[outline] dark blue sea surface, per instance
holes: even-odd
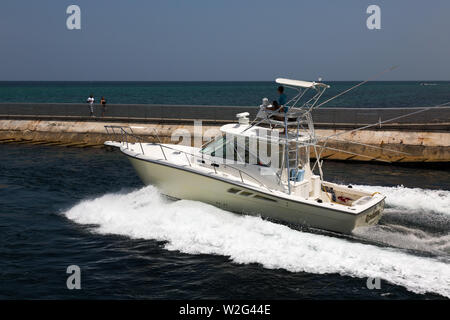
[[[325,164],[326,179],[340,183],[366,185],[388,194],[386,214],[379,225],[347,237],[316,231],[293,229],[254,217],[245,218],[201,203],[174,201],[161,197],[153,186],[144,187],[127,160],[118,153],[105,150],[6,144],[0,147],[0,299],[119,299],[260,299],[439,299],[449,297],[450,225],[450,172],[444,169],[412,168],[384,165],[329,162]],[[66,267],[77,264],[81,269],[81,290],[68,290],[66,286]],[[381,269],[381,289],[369,290],[366,285],[365,271]]]
[[[36,102],[47,103],[51,102],[68,103],[84,103],[91,92],[99,102],[101,96],[105,96],[108,103],[153,104],[213,105],[251,106],[260,105],[262,97],[268,97],[271,101],[277,98],[276,89],[278,85],[274,82],[0,82],[0,102]],[[326,107],[414,107],[433,106],[450,101],[450,81],[425,82],[421,81],[376,81],[367,83],[330,102]],[[322,101],[358,84],[358,82],[344,81],[325,82],[331,86],[325,93]],[[295,91],[287,89],[288,98],[293,96]]]

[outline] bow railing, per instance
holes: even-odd
[[[142,144],[144,142],[144,138],[133,132],[132,127],[126,126],[106,125],[108,126],[104,126],[107,133],[113,140],[121,143],[125,148],[130,150],[130,144],[138,143],[143,156],[145,154],[145,150]],[[150,145],[157,145],[160,149],[165,161],[169,160],[165,151],[170,150],[175,152],[184,154],[188,164],[192,168],[195,164],[189,158],[194,159],[198,159],[204,162],[204,155],[200,156],[186,151],[181,150],[165,145],[163,145],[155,129],[155,134],[159,142],[160,143],[146,143]],[[237,172],[235,177],[239,177],[242,183],[245,183],[244,176],[249,178],[272,193],[273,191],[257,178],[246,172],[228,164],[222,163],[218,164],[211,160],[211,165],[214,169],[215,174],[217,174],[217,168],[221,166],[222,168]]]

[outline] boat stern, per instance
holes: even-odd
[[[374,203],[368,208],[363,211],[359,214],[357,219],[356,219],[354,228],[374,225],[378,223],[382,216],[385,204],[385,196],[377,193],[373,200]]]

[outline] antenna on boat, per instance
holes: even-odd
[[[341,96],[350,91],[370,81],[372,81],[376,79],[383,74],[387,72],[389,72],[397,68],[399,66],[393,66],[391,67],[386,69],[379,73],[378,73],[370,78],[361,82],[354,86],[348,89],[347,89],[331,98],[328,99],[316,106],[315,108],[318,108],[323,105],[331,101],[340,96]]]

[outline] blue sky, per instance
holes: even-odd
[[[393,65],[399,65],[398,69],[382,76],[379,80],[450,80],[450,0],[417,1],[413,0],[377,1],[351,0],[277,1],[257,0],[183,0],[132,0],[126,1],[100,0],[72,1],[60,0],[1,0],[0,5],[0,80],[78,80],[82,81],[111,80],[187,81],[252,80],[270,81],[279,76],[310,80],[321,77],[325,80],[363,80]],[[66,30],[66,7],[75,3],[81,7],[81,30]],[[381,7],[381,30],[368,30],[366,26],[366,9],[371,3]]]

